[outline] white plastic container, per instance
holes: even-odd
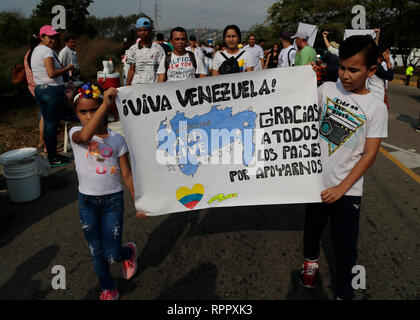
[[[0,162],[3,166],[4,176],[5,176],[8,189],[11,200],[18,203],[27,202],[40,198],[41,192],[39,170],[37,163],[33,159],[37,152],[36,148],[22,148],[3,153],[0,157]]]

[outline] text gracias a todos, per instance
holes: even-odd
[[[259,128],[266,128],[281,125],[295,124],[300,126],[279,130],[271,130],[272,137],[265,131],[262,143],[268,145],[273,143],[282,144],[282,160],[295,159],[320,158],[320,146],[318,142],[318,130],[319,112],[317,104],[307,106],[296,105],[292,107],[286,106],[277,106],[259,114]],[[183,93],[177,89],[175,93],[179,104],[183,107],[200,105],[204,103],[215,103],[241,99],[253,98],[259,95],[269,95],[275,92],[276,79],[272,79],[270,88],[265,78],[258,90],[252,79],[234,83],[220,83],[209,86],[200,86],[189,88]],[[299,161],[277,165],[265,166],[256,170],[256,179],[278,176],[291,176],[318,173],[322,172],[322,167],[320,159],[307,161]],[[170,100],[164,95],[149,96],[143,93],[142,98],[137,98],[134,102],[130,99],[122,99],[123,116],[128,117],[130,113],[134,116],[142,116],[155,112],[164,112],[173,109]],[[259,160],[273,162],[279,160],[279,156],[273,148],[264,150],[264,155],[259,154]],[[250,178],[247,174],[247,170],[242,170],[238,176],[240,180],[249,180]],[[233,182],[236,174],[231,171],[230,178]],[[302,128],[301,124],[306,124]]]

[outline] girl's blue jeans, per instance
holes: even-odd
[[[95,271],[99,279],[102,290],[111,290],[115,289],[115,285],[112,279],[110,272],[109,264],[118,262],[131,258],[133,254],[133,250],[129,247],[121,247],[123,219],[124,202],[123,197],[123,191],[109,195],[99,196],[92,196],[83,194],[79,192],[79,213],[83,231],[88,244]]]

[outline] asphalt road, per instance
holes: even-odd
[[[301,288],[298,282],[299,269],[302,262],[304,205],[259,206],[215,209],[136,219],[131,199],[125,192],[125,217],[123,241],[135,241],[139,251],[139,267],[137,275],[130,282],[122,279],[120,264],[110,266],[122,299],[156,300],[163,299],[252,299],[296,300],[305,299],[318,300],[335,299],[331,283],[334,278],[334,255],[327,231],[323,236],[320,263],[320,282],[318,287],[312,290]],[[54,170],[52,175],[41,180],[43,196],[33,202],[24,204],[12,204],[4,192],[0,197],[0,299],[98,299],[100,290],[79,221],[77,199],[77,178],[73,165]],[[366,176],[360,223],[358,263],[366,269],[366,290],[357,290],[356,299],[420,299],[420,184],[382,153],[378,153],[377,160]],[[420,89],[390,84],[389,138],[384,141],[395,147],[420,153],[420,134],[414,131],[420,112]],[[53,290],[51,283],[54,275],[51,270],[57,264],[66,269],[66,290]],[[0,176],[0,188],[5,189],[4,177]],[[395,152],[396,148],[386,147],[387,152]],[[411,171],[420,175],[420,166]]]

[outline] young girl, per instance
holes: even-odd
[[[125,247],[121,247],[124,204],[121,177],[134,199],[134,192],[131,169],[128,159],[128,150],[124,139],[121,135],[106,128],[104,118],[118,91],[114,88],[109,88],[103,95],[97,86],[88,83],[79,88],[78,92],[74,99],[75,112],[83,126],[73,127],[70,131],[71,142],[74,154],[79,183],[79,210],[80,218],[85,237],[88,243],[94,267],[103,291],[100,296],[100,300],[115,300],[119,298],[119,293],[110,275],[109,263],[123,262],[122,270],[124,278],[128,280],[133,277],[137,269],[137,260],[136,247],[134,243],[127,243]]]

